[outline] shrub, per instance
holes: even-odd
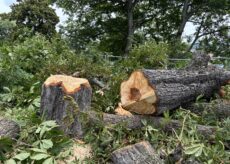
[[[138,66],[148,68],[161,68],[165,66],[167,62],[168,45],[164,43],[162,43],[156,44],[158,43],[151,41],[149,41],[145,43],[138,46],[134,47],[130,54],[130,64],[135,67]]]

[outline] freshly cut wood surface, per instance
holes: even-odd
[[[134,112],[140,114],[152,114],[156,112],[156,106],[157,98],[154,90],[154,86],[150,84],[148,80],[141,71],[136,71],[134,72],[133,72],[128,80],[123,82],[121,85],[121,90],[120,95],[121,93],[121,101],[122,107],[128,110],[129,111]]]
[[[63,89],[65,93],[69,94],[73,94],[79,90],[80,90],[81,87],[79,86],[83,85],[87,87],[90,87],[90,85],[87,79],[81,78],[76,78],[71,76],[61,75],[53,75],[49,77],[44,83],[44,84],[46,87],[49,86],[56,86],[60,85]]]

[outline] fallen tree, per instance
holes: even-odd
[[[195,101],[198,96],[201,95],[208,99],[212,97],[212,95],[220,90],[223,85],[230,83],[230,72],[222,69],[218,69],[213,67],[207,67],[207,61],[203,61],[201,55],[198,54],[196,58],[193,59],[191,63],[186,69],[182,70],[152,70],[146,69],[135,71],[131,74],[128,80],[123,82],[120,89],[121,101],[121,107],[128,111],[133,112],[140,114],[153,114],[157,115],[161,114],[165,111],[175,109],[181,106],[183,106]]]
[[[175,130],[181,130],[183,125],[181,121],[175,120],[166,120],[165,118],[152,116],[146,115],[140,115],[124,116],[112,114],[104,113],[99,113],[92,111],[87,112],[82,114],[86,114],[89,123],[94,124],[102,124],[106,126],[112,125],[116,125],[121,124],[125,127],[129,129],[139,129],[145,126],[142,121],[145,120],[151,125],[154,127],[170,133],[174,131]],[[198,133],[207,139],[213,139],[215,136],[216,132],[216,128],[212,126],[201,125],[197,125],[196,128]]]
[[[75,78],[70,76],[60,75],[53,75],[47,79],[44,83],[42,88],[41,103],[41,114],[44,115],[45,119],[50,120],[56,120],[59,125],[64,132],[69,135],[77,137],[81,137],[83,133],[81,123],[80,124],[79,119],[78,111],[87,111],[90,107],[91,102],[92,90],[89,83],[87,79],[79,78]]]

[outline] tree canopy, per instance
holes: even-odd
[[[69,17],[65,26],[63,26],[61,31],[68,39],[72,47],[77,50],[84,48],[86,44],[92,41],[98,42],[102,50],[112,52],[117,55],[127,54],[130,50],[132,46],[145,40],[152,39],[158,42],[162,42],[175,43],[175,41],[181,41],[184,31],[186,23],[190,22],[197,27],[192,41],[191,39],[191,45],[188,49],[189,52],[194,44],[201,38],[230,28],[226,24],[229,18],[229,9],[230,3],[226,0],[215,1],[213,0],[175,0],[171,1],[167,0],[122,0],[124,1],[116,0],[99,1],[85,0],[79,1],[71,0],[63,1],[59,0],[55,0],[56,3],[65,10]]]
[[[15,20],[17,25],[17,29],[27,28],[32,31],[33,34],[37,32],[42,34],[50,38],[56,33],[56,29],[55,28],[59,20],[58,16],[56,14],[54,9],[49,6],[50,2],[47,0],[18,0],[18,3],[13,4],[11,7],[12,10],[9,16],[11,20]]]

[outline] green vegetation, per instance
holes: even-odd
[[[11,14],[0,14],[0,116],[16,121],[21,127],[20,137],[16,140],[5,138],[0,138],[0,163],[38,163],[51,164],[69,157],[75,141],[62,133],[54,121],[46,121],[38,115],[40,104],[41,87],[45,79],[52,74],[62,74],[71,75],[78,71],[80,76],[90,80],[96,78],[105,83],[108,89],[102,89],[96,85],[92,84],[93,92],[92,109],[96,111],[113,113],[119,101],[119,91],[121,82],[135,69],[148,68],[160,69],[173,68],[184,68],[186,61],[173,62],[168,58],[191,58],[191,48],[196,41],[200,43],[200,49],[222,56],[229,57],[229,29],[225,23],[225,17],[229,17],[229,4],[226,0],[217,1],[166,1],[135,1],[132,11],[135,25],[130,36],[128,36],[128,27],[127,6],[129,1],[100,1],[84,0],[80,1],[64,0],[44,0],[40,1],[34,0],[20,0],[17,4],[13,5]],[[214,114],[202,115],[197,115],[185,109],[181,109],[171,113],[165,113],[165,120],[175,119],[179,120],[184,124],[184,128],[169,134],[156,127],[150,126],[147,121],[143,120],[144,128],[136,130],[130,130],[121,125],[113,126],[96,125],[89,128],[83,140],[92,145],[94,151],[92,159],[86,159],[85,163],[107,163],[113,150],[143,140],[148,140],[160,154],[166,157],[174,151],[179,145],[183,147],[182,154],[183,159],[193,159],[203,163],[230,163],[229,145],[225,144],[230,142],[230,118],[223,120],[215,119]],[[194,35],[196,40],[185,44],[181,39],[184,28],[182,10],[186,10],[186,22],[194,22],[198,27]],[[197,133],[196,128],[198,124],[215,126],[219,129],[213,141],[208,141]],[[54,29],[59,20],[50,5],[54,3],[63,8],[68,14],[68,21],[61,28],[59,33]],[[230,86],[225,86],[226,95],[225,100],[230,102]],[[113,55],[120,57],[108,60],[103,55]],[[229,62],[225,61],[217,61],[229,68]],[[126,45],[129,37],[133,38],[131,45]],[[168,156],[167,162],[172,163],[176,162]],[[184,8],[188,2],[189,10]]]

